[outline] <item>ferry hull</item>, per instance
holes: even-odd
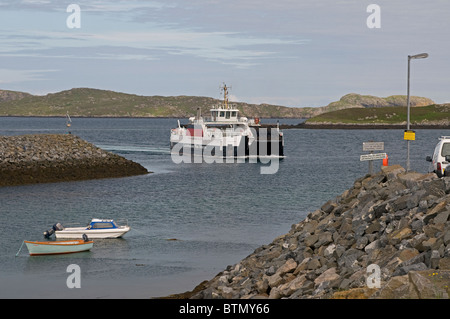
[[[270,157],[275,157],[284,158],[284,141],[281,135],[278,139],[257,138],[257,139],[250,143],[248,136],[242,136],[240,142],[236,145],[223,143],[214,143],[200,139],[195,139],[186,138],[175,141],[172,140],[170,145],[172,152],[178,152],[179,155],[190,155],[217,156],[226,158],[231,157],[239,158]]]

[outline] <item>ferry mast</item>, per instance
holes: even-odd
[[[229,109],[228,100],[228,88],[224,82],[224,85],[221,87],[219,88],[223,91],[224,97],[224,102],[223,100],[224,109]]]

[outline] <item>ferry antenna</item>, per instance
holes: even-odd
[[[224,85],[220,87],[221,91],[223,91],[224,97],[224,107],[225,109],[229,109],[228,100],[228,90],[232,88],[231,86],[227,87],[228,86],[224,83],[222,84]]]

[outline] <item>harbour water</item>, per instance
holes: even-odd
[[[406,143],[403,139],[403,130],[316,130],[298,129],[284,130],[286,158],[280,161],[276,174],[261,174],[262,163],[185,163],[177,164],[172,161],[169,148],[169,130],[177,125],[177,119],[74,118],[70,132],[102,148],[116,153],[141,164],[154,173],[142,176],[0,188],[0,298],[151,298],[191,290],[201,281],[209,279],[227,267],[240,261],[260,246],[289,231],[291,225],[304,219],[307,214],[352,186],[354,181],[368,172],[368,163],[359,161],[363,142],[383,140],[390,164],[406,164]],[[25,247],[15,256],[23,240],[42,240],[43,232],[57,222],[64,224],[75,223],[87,224],[91,218],[127,219],[132,230],[121,239],[96,240],[92,251],[69,255],[29,257]],[[0,118],[0,135],[12,135],[68,132],[63,118]],[[433,152],[439,136],[450,135],[450,130],[417,130],[416,141],[411,142],[411,170],[427,172],[429,163],[424,158]],[[81,270],[81,288],[68,288],[66,281],[71,273],[66,272],[70,264],[79,265]],[[297,124],[300,120],[281,120],[281,124]],[[382,161],[374,161],[374,169],[379,170]]]

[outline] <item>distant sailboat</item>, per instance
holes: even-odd
[[[66,117],[66,126],[68,129],[70,129],[71,125],[72,120],[71,119],[68,111],[67,110]],[[70,130],[68,132],[68,134],[71,134]]]

